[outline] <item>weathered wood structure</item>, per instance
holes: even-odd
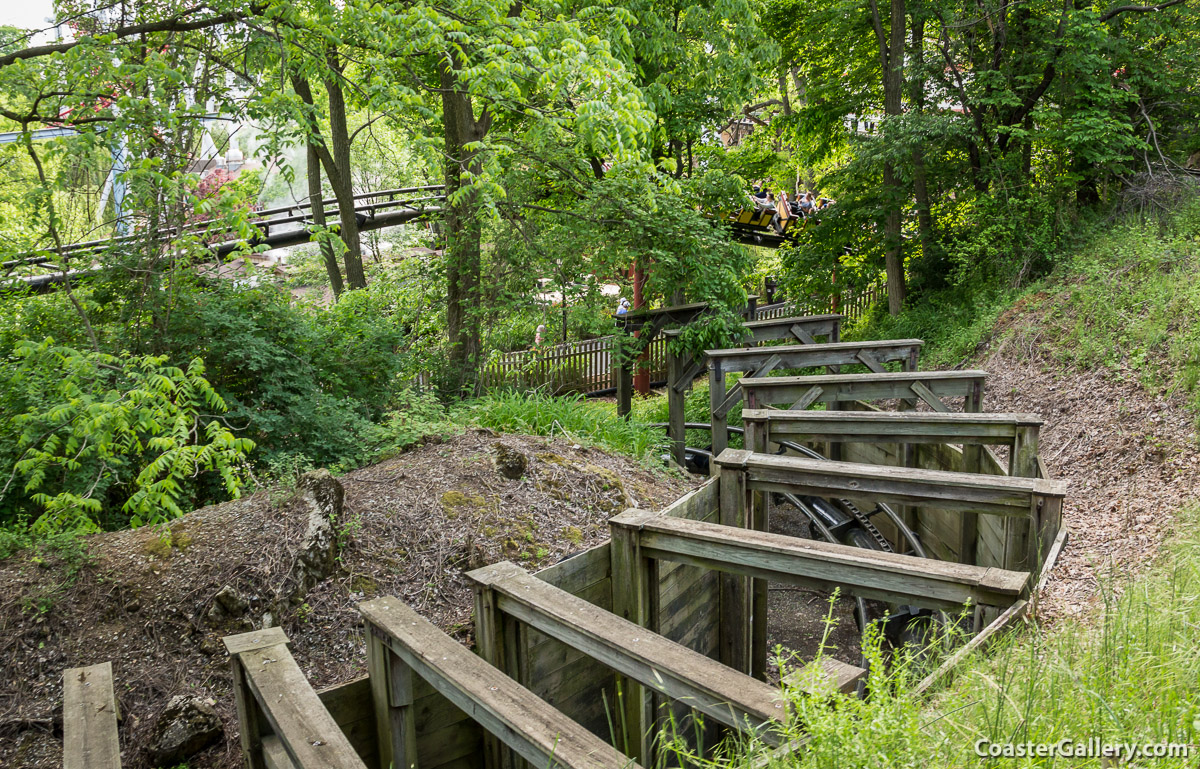
[[[121,769],[121,760],[118,729],[119,712],[114,692],[113,673],[111,661],[86,667],[67,669],[63,675],[64,704],[63,709],[63,769]]]
[[[671,352],[669,343],[680,334],[680,330],[672,329],[663,332],[668,342],[667,359],[667,391],[670,417],[668,432],[672,442],[672,455],[678,464],[683,465],[684,435],[684,401],[686,393],[691,388],[696,377],[705,370],[708,364],[708,353],[688,360],[682,355]],[[744,344],[757,345],[765,342],[785,340],[805,344],[814,344],[816,337],[823,337],[829,342],[837,342],[840,338],[841,315],[819,315],[803,317],[787,317],[748,321],[743,325],[749,334]]]
[[[757,383],[761,380],[775,382],[789,377],[767,377],[776,369],[803,369],[825,366],[835,375],[841,366],[859,364],[865,365],[876,373],[885,373],[885,363],[898,362],[904,372],[915,372],[920,348],[923,343],[919,340],[817,344],[810,338],[807,344],[742,350],[707,350],[712,427],[712,454],[719,455],[727,445],[727,416],[730,409],[745,397],[745,382]],[[738,371],[751,372],[750,376],[738,380],[726,391],[725,374]],[[839,402],[831,401],[835,409]]]
[[[682,448],[682,395],[703,370],[710,374],[715,477],[662,510],[627,510],[609,521],[610,540],[532,575],[512,563],[495,563],[466,574],[475,589],[475,655],[393,597],[362,603],[369,676],[318,694],[307,685],[278,629],[228,637],[247,769],[334,767],[349,769],[519,769],[524,766],[621,767],[669,762],[660,736],[667,727],[702,751],[734,731],[777,744],[790,712],[787,697],[805,696],[802,686],[788,693],[766,684],[768,583],[785,583],[949,615],[973,608],[970,648],[978,647],[1027,610],[1066,536],[1061,520],[1065,488],[1049,478],[1037,454],[1041,420],[1029,414],[982,414],[985,371],[919,372],[920,340],[844,343],[836,315],[749,322],[750,345],[671,362],[672,439]],[[902,511],[879,529],[879,549],[790,537],[768,530],[774,496],[784,500],[842,500],[868,518],[886,504]],[[866,672],[845,662],[816,659],[813,675],[844,691],[852,689]],[[636,314],[631,325],[658,336],[666,325],[701,316],[702,306]],[[744,449],[724,447],[726,416],[743,398]],[[953,655],[919,685],[923,693],[949,672],[966,651]],[[771,372],[822,369],[824,374],[770,377]],[[725,373],[750,372],[726,391]],[[812,678],[784,670],[786,681]],[[916,554],[904,553],[903,532]],[[841,373],[848,365],[867,373]]]

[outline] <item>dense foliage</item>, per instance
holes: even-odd
[[[591,421],[591,439],[645,456],[659,450],[650,434],[577,403],[508,394],[481,399],[480,367],[506,351],[612,334],[616,291],[653,305],[706,301],[711,311],[673,344],[698,351],[736,341],[746,296],[773,275],[792,296],[828,296],[886,278],[892,320],[872,320],[883,332],[919,327],[967,339],[1015,292],[1055,270],[1061,251],[1121,212],[1157,218],[1195,190],[1185,166],[1200,163],[1200,28],[1194,1],[1145,5],[957,2],[950,0],[749,0],[562,3],[496,0],[180,2],[57,0],[62,35],[0,33],[0,229],[7,278],[33,282],[4,285],[0,303],[0,457],[9,476],[0,499],[0,522],[49,532],[159,521],[303,466],[354,467],[435,431],[476,423],[576,432]],[[752,182],[779,192],[815,189],[837,202],[793,231],[792,244],[770,257],[734,242],[718,216],[746,207]],[[382,189],[426,190],[446,186],[421,221],[381,231],[366,226],[376,212],[354,196]],[[266,266],[256,212],[281,204],[311,240]],[[1144,263],[1129,275],[1149,284],[1164,268],[1131,241],[1116,258]],[[66,247],[91,238],[107,244],[86,253]],[[1102,323],[1106,303],[1081,308]]]

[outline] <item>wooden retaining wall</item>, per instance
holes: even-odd
[[[524,628],[521,632],[522,683],[541,698],[599,738],[612,741],[617,699],[616,676],[608,667],[533,629]],[[710,570],[682,564],[663,564],[659,577],[663,623],[660,633],[673,641],[715,659],[718,651],[718,575]],[[484,729],[424,682],[414,679],[414,690],[417,751],[420,769],[482,769]],[[548,583],[605,610],[612,610],[612,589],[610,543],[605,543],[581,552],[543,570],[535,575]],[[320,697],[368,767],[378,767],[376,731],[371,704],[369,679],[365,678],[322,692]],[[717,484],[712,480],[668,507],[664,514],[714,523],[718,512]],[[672,712],[679,723],[687,722],[690,712],[686,707],[674,707]]]
[[[612,719],[616,700],[615,675],[608,668],[561,643],[529,629],[524,640],[529,676],[526,686],[604,740],[612,738]],[[706,656],[716,658],[718,626],[717,574],[704,569],[680,564],[664,564],[659,574],[662,635]],[[609,543],[603,543],[538,572],[537,576],[550,584],[606,610],[612,611],[611,555]],[[711,480],[695,491],[683,497],[664,511],[667,515],[711,522],[716,520],[718,509],[717,486]]]

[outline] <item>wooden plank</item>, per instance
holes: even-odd
[[[911,388],[914,382],[921,382],[940,398],[966,396],[973,392],[975,384],[986,380],[987,372],[971,370],[966,371],[902,372],[800,376],[781,376],[757,378],[745,377],[740,381],[748,402],[760,407],[772,404],[793,402],[811,387],[819,386],[826,390],[819,401],[826,403],[912,398]]]
[[[697,488],[687,493],[666,507],[662,509],[661,514],[670,516],[697,519],[719,508],[719,487],[715,478],[710,478]]]
[[[966,644],[957,650],[936,669],[918,684],[914,693],[919,696],[925,693],[939,680],[948,673],[967,656],[990,641],[994,635],[1011,622],[1024,616],[1028,609],[1029,604],[1027,600],[1022,599],[1015,602],[1002,613],[983,630],[974,637]]]
[[[366,769],[364,764],[308,682],[284,643],[248,649],[235,655],[245,673],[246,682],[265,719],[281,742],[292,763],[304,769]]]
[[[608,541],[567,558],[537,572],[538,577],[568,592],[575,593],[609,577],[611,566]]]
[[[642,522],[639,534],[641,548],[651,557],[708,566],[721,571],[811,587],[827,591],[839,586],[854,595],[939,609],[956,609],[967,603],[1005,606],[1026,589],[1030,574],[873,551],[843,545],[733,527],[677,519],[657,518]]]
[[[367,675],[345,683],[318,691],[319,698],[365,764],[369,767],[379,766],[378,754],[377,733],[370,681]]]
[[[815,385],[806,391],[802,396],[789,406],[789,409],[795,411],[802,411],[806,410],[823,394],[824,390],[819,386]]]
[[[886,369],[874,355],[864,350],[859,352],[856,356],[861,363],[874,373],[886,373]]]
[[[262,751],[265,764],[268,769],[299,769],[292,762],[279,738],[273,734],[264,738],[262,742]]]
[[[63,769],[120,769],[121,761],[118,728],[119,713],[114,693],[112,662],[106,662],[86,667],[66,669],[63,674]]]
[[[819,686],[815,687],[807,681],[812,669],[819,669],[819,676],[826,682],[825,686],[831,686],[836,690],[843,693],[850,693],[855,690],[859,682],[865,679],[868,673],[866,669],[840,661],[828,656],[824,656],[803,667],[792,671],[782,678],[784,685],[799,689],[807,695],[817,695],[822,693]]]
[[[415,721],[418,732],[418,738],[450,723],[471,719],[466,713],[420,678],[415,678],[414,683],[414,701]]]
[[[277,645],[289,643],[287,636],[280,627],[272,627],[264,629],[225,637],[222,639],[228,653],[232,656],[245,652]]]
[[[951,410],[927,385],[919,381],[915,381],[910,385],[910,389],[922,399],[923,401],[937,412],[950,412]]]
[[[972,413],[951,412],[945,413],[874,411],[817,411],[802,413],[769,409],[743,409],[742,416],[745,426],[762,425],[771,440],[782,438],[802,442],[896,442],[930,444],[943,443],[968,443],[1011,445],[1019,432],[1028,429],[1037,430],[1043,423],[1041,419],[1030,414]]]
[[[720,659],[727,666],[742,672],[750,673],[750,625],[751,615],[749,582],[742,576],[724,572],[719,575],[720,591],[719,608]],[[735,528],[745,527],[748,522],[749,502],[744,472],[733,466],[713,466],[713,471],[718,477],[720,488],[720,504],[719,521],[723,526]]]
[[[793,324],[789,329],[792,335],[805,344],[817,344],[816,340],[811,333],[810,333],[799,324]]]
[[[522,757],[540,767],[558,767],[578,769],[629,767],[628,759],[455,641],[396,598],[386,597],[359,604],[359,609],[372,632],[380,635],[392,650],[419,675]]]
[[[483,752],[483,729],[471,719],[446,725],[442,728],[424,735],[418,742],[414,766],[424,769],[430,769],[450,763],[465,756],[478,755]],[[398,766],[393,769],[410,769]]]
[[[1012,516],[1027,516],[1032,502],[1036,498],[1059,499],[1065,497],[1065,485],[1059,482],[1034,479],[844,462],[755,453],[739,450],[728,449],[713,461],[715,465],[744,471],[752,488],[801,492],[818,496],[834,496],[923,505],[937,508]]]
[[[645,687],[666,697],[683,702],[734,728],[756,730],[765,724],[782,723],[787,713],[777,689],[732,670],[721,664],[635,624],[592,606],[531,576],[511,562],[501,562],[467,573],[467,578],[496,591],[500,610],[588,654],[614,670],[639,682]]]
[[[754,371],[770,356],[777,356],[781,359],[778,367],[788,369],[801,369],[820,366],[841,365],[851,365],[861,363],[860,355],[870,355],[877,363],[908,360],[912,353],[924,344],[920,339],[878,341],[813,343],[754,348],[734,348],[705,350],[710,366],[717,364],[725,371]]]

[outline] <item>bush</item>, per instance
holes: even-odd
[[[24,389],[28,409],[15,417],[17,459],[3,493],[7,497],[19,475],[27,498],[45,511],[34,519],[33,530],[46,533],[95,530],[112,523],[137,525],[160,522],[183,514],[185,506],[217,487],[236,497],[241,486],[243,460],[253,448],[253,441],[235,437],[219,418],[226,404],[204,377],[204,364],[196,358],[184,369],[167,365],[165,357],[104,355],[60,347],[49,338],[40,344],[24,343],[18,347],[14,381]]]

